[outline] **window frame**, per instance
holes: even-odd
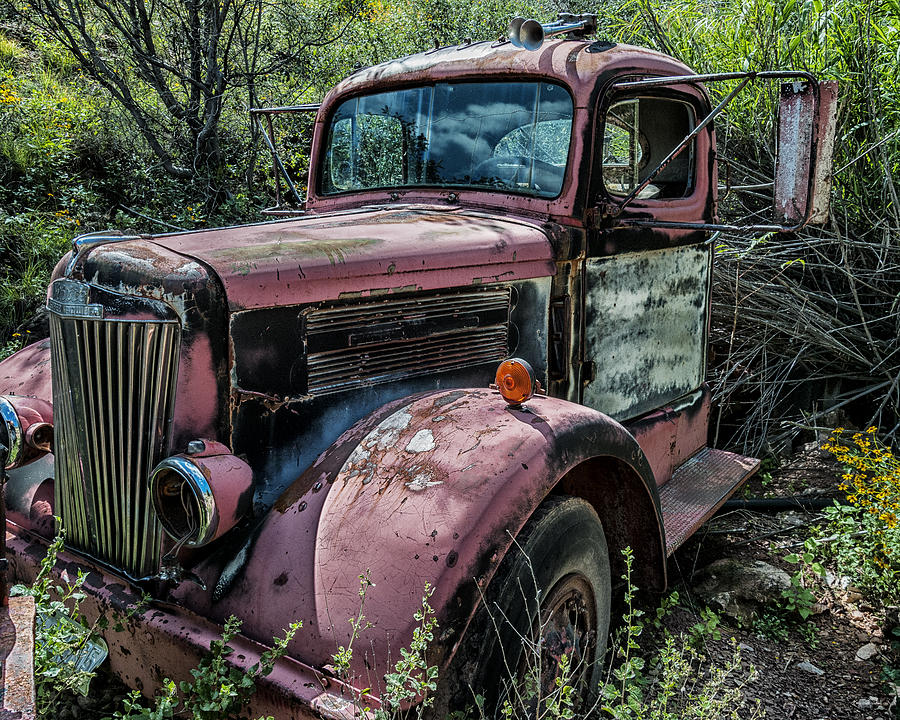
[[[421,190],[475,193],[488,193],[494,195],[510,195],[542,202],[551,202],[560,198],[567,192],[573,165],[573,153],[577,145],[575,136],[578,107],[571,88],[556,78],[539,75],[511,79],[501,76],[433,80],[426,83],[407,83],[377,88],[369,88],[367,92],[356,92],[334,100],[322,125],[322,138],[317,155],[315,192],[318,197],[328,200],[381,192],[388,193],[407,193]],[[538,86],[545,84],[563,90],[570,103],[569,134],[567,151],[559,190],[554,195],[542,194],[534,190],[522,190],[515,187],[437,183],[426,182],[403,185],[381,185],[329,191],[325,189],[328,172],[330,142],[336,114],[345,103],[362,98],[420,88],[434,88],[439,85],[481,85],[498,83]],[[434,118],[429,112],[428,122],[429,128]]]
[[[632,190],[626,190],[619,193],[609,189],[606,182],[604,155],[606,129],[610,112],[617,105],[632,101],[655,100],[677,103],[686,107],[690,115],[686,131],[676,144],[696,128],[699,118],[703,113],[698,110],[696,99],[686,93],[664,92],[645,92],[641,93],[620,94],[607,98],[607,102],[603,103],[598,121],[595,125],[598,139],[596,143],[593,161],[599,180],[599,186],[593,193],[595,198],[614,202],[621,201]],[[689,154],[688,166],[689,170],[684,193],[676,196],[640,197],[635,198],[636,203],[671,202],[686,201],[695,196],[698,189],[697,178],[697,141],[696,137],[686,149]],[[639,168],[638,176],[643,175],[649,164],[649,157]],[[639,132],[638,142],[643,152],[645,134]],[[651,148],[652,144],[647,140],[646,147]],[[667,150],[662,155],[668,155]]]

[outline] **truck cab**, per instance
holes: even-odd
[[[183,676],[232,614],[244,620],[233,662],[249,665],[287,622],[305,622],[254,699],[253,712],[286,717],[352,717],[364,688],[375,705],[392,661],[412,639],[423,590],[429,586],[439,626],[428,654],[447,680],[439,686],[440,705],[451,708],[465,683],[497,685],[497,656],[512,634],[568,631],[583,686],[596,685],[622,549],[633,548],[637,584],[665,588],[665,559],[757,469],[757,460],[707,447],[710,393],[705,381],[717,192],[716,142],[708,93],[690,69],[657,51],[588,39],[590,18],[532,50],[516,32],[513,41],[479,42],[435,49],[358,71],[337,85],[317,108],[306,202],[294,216],[250,225],[151,236],[104,233],[81,237],[57,267],[48,291],[51,335],[0,363],[0,410],[11,455],[6,495],[11,566],[23,582],[33,577],[58,515],[67,540],[58,567],[87,572],[88,617],[122,610],[147,590],[154,599],[122,628],[104,630],[113,669],[130,685],[150,691],[167,675]],[[804,79],[810,108],[802,218],[809,220],[814,172],[824,173],[829,112],[822,85]],[[367,577],[366,626],[356,637],[347,620],[360,614],[359,575]],[[352,637],[358,649],[347,671],[334,672],[332,655]],[[492,610],[512,619],[513,627],[485,640]],[[509,599],[527,573],[539,602]]]

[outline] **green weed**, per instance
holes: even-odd
[[[827,526],[823,529],[823,537],[815,544],[833,560],[837,573],[853,578],[854,584],[872,599],[891,606],[900,603],[900,468],[900,461],[895,457],[891,448],[881,443],[877,437],[877,428],[871,427],[864,432],[848,433],[838,427],[823,448],[831,452],[844,467],[842,490],[846,493],[848,504],[826,507]]]
[[[644,629],[641,611],[634,607],[635,589],[631,582],[632,553],[627,548],[623,553],[627,570],[622,577],[626,584],[623,625],[608,654],[611,665],[607,679],[601,689],[600,715],[618,720],[642,720],[647,717],[662,720],[681,720],[686,717],[707,720],[744,717],[755,718],[762,717],[759,705],[745,707],[744,694],[747,684],[754,681],[757,673],[752,666],[744,672],[740,651],[733,639],[732,657],[722,665],[711,664],[698,648],[707,641],[721,640],[721,632],[718,617],[708,609],[701,614],[701,621],[691,628],[688,634],[675,636],[667,631],[663,633],[662,645],[643,653],[639,641]],[[669,598],[655,615],[659,622],[672,605]]]
[[[60,532],[49,546],[46,554],[42,560],[38,574],[31,586],[16,585],[11,588],[11,595],[33,597],[35,604],[35,641],[34,672],[38,718],[55,718],[64,703],[71,702],[71,696],[75,693],[86,695],[92,674],[76,668],[77,657],[93,632],[84,622],[80,612],[80,605],[85,596],[81,589],[86,577],[80,572],[74,580],[67,580],[61,585],[52,584],[51,572],[56,562],[57,554],[63,549],[64,533]],[[82,628],[83,632],[74,632],[69,623]]]
[[[17,67],[22,60],[26,57],[26,52],[19,44],[5,35],[4,33],[0,33],[0,67]]]

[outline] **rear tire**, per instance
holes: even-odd
[[[568,684],[575,686],[576,711],[585,711],[597,696],[609,626],[611,586],[607,545],[599,517],[587,501],[568,496],[554,496],[544,502],[526,524],[495,575],[469,631],[472,642],[463,644],[468,650],[468,672],[461,673],[469,705],[475,692],[485,697],[488,716],[507,699],[514,704],[514,717],[533,711],[540,699],[523,700],[522,692],[528,678],[535,678],[540,664],[540,698],[553,691],[562,654],[569,656]]]

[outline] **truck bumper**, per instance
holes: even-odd
[[[103,616],[109,621],[99,632],[108,644],[111,669],[125,684],[151,697],[166,678],[178,681],[191,679],[190,672],[209,651],[212,641],[220,638],[223,628],[179,606],[154,601],[141,609],[141,593],[121,578],[70,553],[59,552],[53,573],[59,581],[74,580],[80,570],[87,576],[81,590],[86,594],[79,609],[90,625]],[[312,718],[347,719],[363,716],[360,706],[378,707],[377,699],[367,696],[359,703],[359,691],[292,658],[282,657],[277,661],[271,674],[259,681],[249,707],[251,717],[272,716],[280,720],[296,720]],[[47,550],[47,542],[7,521],[7,555],[12,579],[27,584],[34,580]],[[268,648],[238,634],[229,644],[235,651],[227,658],[234,667],[246,670],[256,663]]]

